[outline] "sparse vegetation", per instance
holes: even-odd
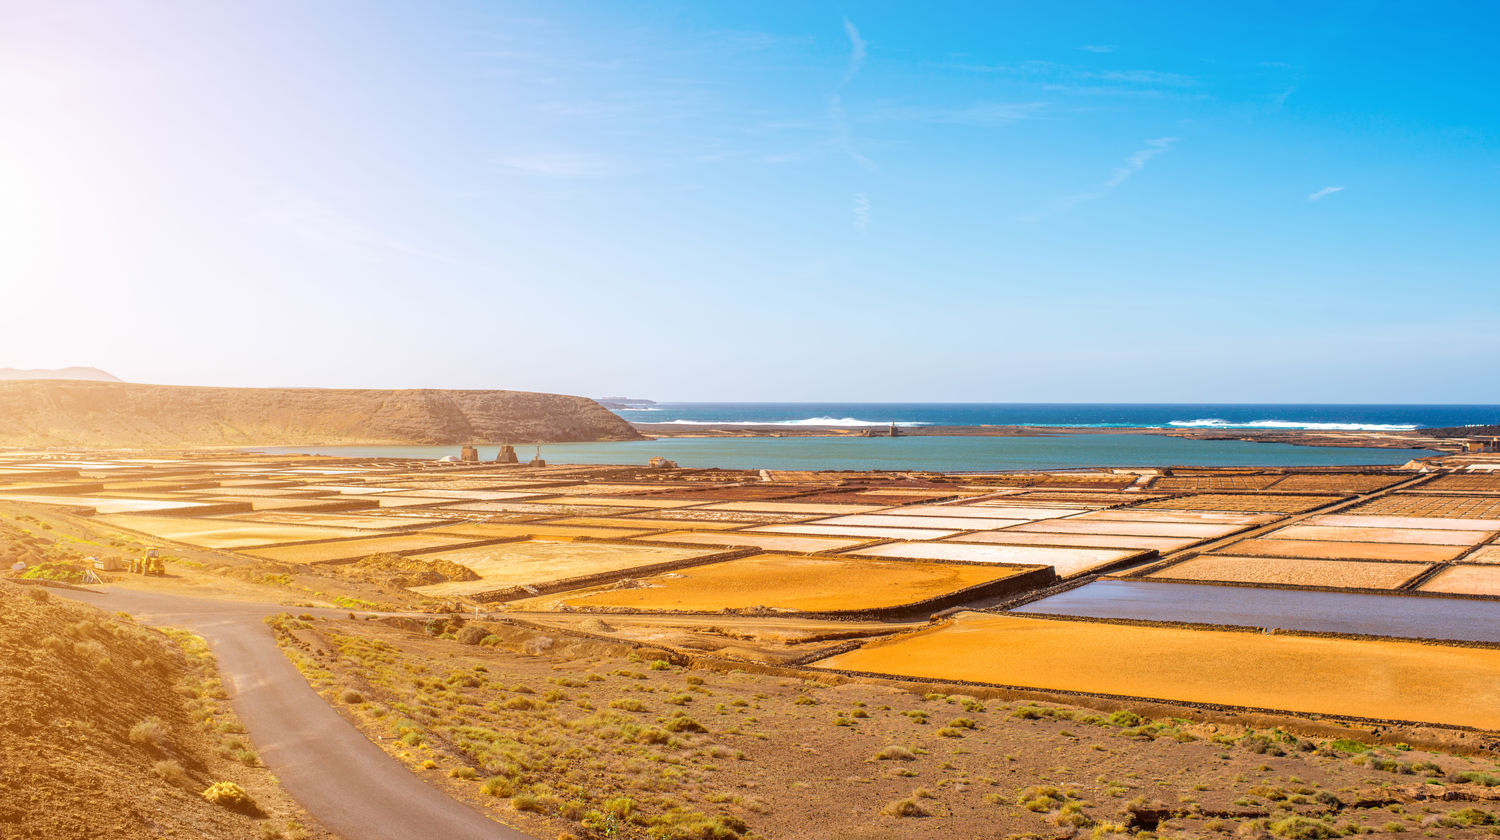
[[[202,792],[202,797],[209,802],[225,807],[237,809],[249,809],[254,807],[254,802],[246,791],[237,783],[225,781],[221,781],[213,784]]]

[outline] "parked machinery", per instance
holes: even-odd
[[[165,564],[164,559],[160,557],[158,550],[152,548],[144,556],[137,558],[131,558],[129,572],[145,575],[165,576]]]

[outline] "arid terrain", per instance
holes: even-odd
[[[462,444],[478,442],[541,442],[639,438],[630,425],[588,398],[514,391],[380,390],[191,387],[74,380],[0,380],[0,446],[44,447],[49,446],[133,448],[373,444]]]
[[[4,594],[6,644],[28,744],[57,738],[43,721],[106,719],[80,743],[128,744],[135,717],[159,716],[191,784],[148,780],[159,811],[115,809],[107,822],[66,822],[81,799],[113,796],[112,777],[139,779],[164,757],[108,748],[96,773],[60,786],[29,770],[0,777],[5,802],[31,802],[0,814],[0,836],[296,836],[334,830],[342,811],[278,748],[248,760],[262,742],[283,743],[275,716],[192,726],[197,700],[171,688],[207,661],[163,646],[175,638],[64,600],[90,601],[165,622],[222,608],[255,620],[211,629],[216,646],[250,633],[283,655],[382,761],[490,817],[533,837],[778,838],[1489,836],[1500,826],[1500,653],[1499,476],[1483,455],[1452,456],[1403,469],[1155,470],[988,474],[778,472],[477,464],[287,456],[97,457],[16,453],[0,460],[0,561],[14,569]],[[147,639],[162,666],[63,670],[91,641],[138,646],[108,657],[136,662]],[[220,776],[245,786],[265,814],[225,813],[193,795]],[[136,575],[127,564],[156,549],[166,574]],[[23,688],[72,679],[62,694]],[[248,703],[229,683],[223,700]]]
[[[245,729],[230,708],[213,659],[202,639],[184,631],[161,632],[138,626],[129,619],[52,597],[53,590],[0,583],[0,804],[0,837],[21,839],[183,837],[223,839],[252,837],[293,840],[325,836],[264,767]],[[217,784],[224,796],[208,797]]]

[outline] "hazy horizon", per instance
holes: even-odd
[[[679,401],[1479,405],[1500,386],[1496,238],[1496,55],[1487,41],[1500,12],[1480,5],[1353,4],[950,6],[642,3],[248,4],[0,2],[0,257],[0,276],[13,318],[0,338],[0,367],[98,366],[127,381],[223,386],[496,388]]]

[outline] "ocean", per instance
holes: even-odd
[[[654,455],[677,461],[682,467],[739,469],[1000,471],[1102,467],[1363,466],[1394,465],[1436,453],[1430,450],[1353,447],[1314,447],[1229,440],[1196,440],[1116,433],[1026,437],[923,436],[894,438],[826,437],[746,438],[665,438],[648,441],[546,444],[540,454],[551,463],[643,465]],[[1108,429],[1121,427],[1386,431],[1500,423],[1500,405],[1175,404],[867,403],[661,403],[615,411],[630,422],[680,425],[881,427],[1013,425]],[[278,447],[260,452],[305,453],[372,458],[437,458],[457,454],[458,446],[379,447]],[[524,461],[535,453],[521,441],[513,441]],[[479,446],[482,460],[492,460],[498,447]]]
[[[975,426],[986,425],[1012,425],[1096,428],[1144,427],[1153,428],[1295,429],[1324,430],[1400,430],[1500,423],[1500,405],[1348,405],[1326,404],[1140,404],[1030,403],[661,403],[647,407],[617,410],[617,414],[634,423],[809,426],[820,425],[850,427],[901,425]]]
[[[642,465],[657,455],[691,468],[802,470],[927,470],[961,472],[1107,467],[1203,466],[1349,466],[1394,465],[1435,453],[1425,449],[1389,449],[1350,447],[1314,447],[1229,440],[1199,440],[1116,433],[1026,437],[941,436],[863,438],[859,437],[667,438],[645,441],[543,444],[539,452],[548,463]],[[458,446],[334,446],[330,447],[282,447],[256,450],[271,453],[302,453],[364,458],[436,458],[458,455]],[[498,446],[478,446],[481,460],[493,460]],[[529,460],[537,451],[530,445],[516,446],[521,460]]]

